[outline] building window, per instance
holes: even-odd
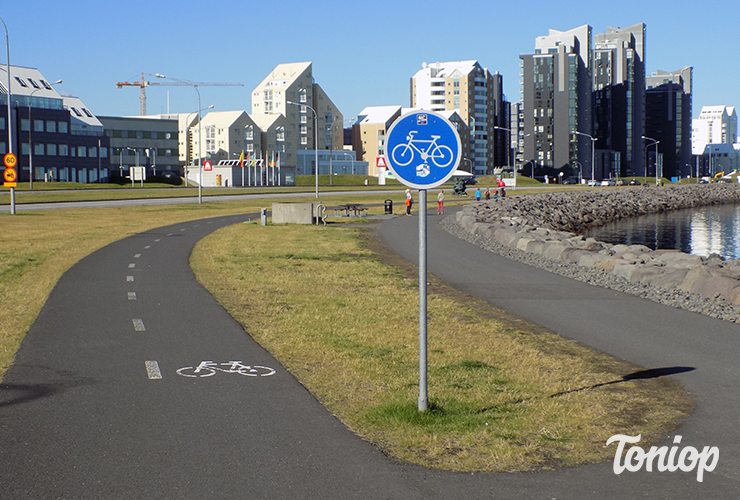
[[[21,131],[29,131],[30,129],[30,122],[28,119],[22,118],[21,121]]]
[[[57,122],[53,121],[47,121],[46,124],[46,132],[51,133],[55,133],[56,131],[56,126]]]
[[[106,147],[101,147],[100,150],[100,154],[101,158],[107,158],[108,156],[108,148]]]
[[[43,144],[34,144],[34,155],[38,155],[43,156],[45,151],[45,145]]]
[[[87,148],[84,146],[78,146],[77,151],[77,156],[80,157],[86,157],[87,155]]]
[[[64,144],[60,144],[59,147],[59,155],[62,156],[68,156],[69,154],[69,149],[68,145]]]
[[[57,152],[57,145],[55,144],[47,144],[46,147],[46,154],[49,156],[56,156]]]
[[[42,120],[33,120],[34,130],[34,132],[43,132],[44,130],[44,121]]]
[[[5,130],[6,128],[6,126],[5,125],[6,121],[4,117],[0,117],[0,130]]]
[[[307,145],[307,137],[301,137],[301,142],[300,140],[301,145]]]
[[[58,122],[58,130],[59,132],[64,134],[68,133],[68,123],[66,122]]]

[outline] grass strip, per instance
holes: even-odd
[[[433,278],[429,296],[429,364],[430,410],[421,414],[415,409],[418,392],[418,287],[414,269],[389,255],[372,236],[370,227],[349,227],[339,224],[325,227],[237,225],[217,231],[197,244],[190,261],[199,280],[255,340],[265,347],[345,425],[396,459],[424,466],[457,471],[518,471],[555,468],[604,461],[614,456],[604,445],[609,437],[617,433],[657,437],[674,429],[693,407],[681,387],[666,378],[623,381],[621,377],[639,369],[525,323],[474,298],[455,291]]]

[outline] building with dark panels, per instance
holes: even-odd
[[[19,182],[28,182],[32,174],[34,181],[55,180],[85,183],[106,181],[107,177],[108,140],[103,134],[101,124],[80,99],[69,96],[61,96],[52,85],[37,69],[11,66],[10,93],[7,87],[7,69],[3,65],[0,70],[0,155],[12,150],[18,157]],[[11,104],[11,124],[7,123],[9,100]],[[13,140],[12,149],[8,139],[10,134]],[[9,125],[12,130],[8,135]]]
[[[570,175],[577,164],[583,167],[584,177],[592,171],[592,141],[583,134],[591,135],[592,127],[591,117],[592,99],[590,72],[592,27],[585,25],[566,32],[550,30],[549,36],[537,37],[534,55],[521,55],[522,105],[520,112],[523,117],[523,125],[519,136],[523,138],[523,171],[528,172],[532,162],[536,176],[556,176],[565,168]]]
[[[639,23],[627,28],[608,28],[606,33],[595,35],[592,68],[593,90],[593,135],[596,139],[596,145],[599,155],[607,160],[601,163],[601,178],[610,178],[641,174],[644,168],[643,150],[645,91],[645,49],[646,27],[644,23]]]
[[[662,176],[667,178],[678,177],[685,177],[696,169],[692,166],[692,67],[685,67],[673,72],[659,71],[646,78],[647,92],[646,90],[645,136],[658,141],[658,151],[661,156],[647,160],[648,169],[653,168],[651,175],[655,174],[653,165],[662,166]],[[647,140],[644,144],[649,156],[655,149],[653,141]]]
[[[111,153],[107,166],[111,171],[113,176],[124,177],[128,175],[129,168],[133,166],[140,166],[145,167],[147,177],[161,174],[165,171],[173,171],[180,174],[178,134],[178,119],[176,115],[116,117],[106,116],[101,116],[100,121],[110,142]]]

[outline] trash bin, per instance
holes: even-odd
[[[383,212],[387,215],[392,215],[393,211],[393,204],[392,200],[388,199],[386,199],[385,202],[385,212]]]

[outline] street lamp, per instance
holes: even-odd
[[[210,105],[206,107],[198,110],[199,111],[189,113],[186,117],[185,122],[185,134],[186,144],[189,146],[188,137],[187,131],[189,127],[188,125],[190,116],[197,113],[199,116],[199,164],[200,162],[200,121],[200,114],[203,110],[208,109],[213,109],[215,105]],[[185,174],[185,187],[188,187],[188,169],[187,167],[188,163],[186,157]],[[199,191],[199,202],[202,203],[202,199]],[[201,183],[201,179],[199,176],[198,182]],[[200,98],[199,100],[199,109],[200,107]],[[188,146],[187,151],[190,151]]]
[[[315,194],[316,198],[319,198],[319,193],[318,182],[319,174],[318,151],[318,120],[316,111],[310,106],[306,104],[302,103],[298,103],[291,101],[286,101],[287,105],[288,104],[299,106],[304,106],[312,111],[314,115],[314,121],[315,141],[314,145],[315,153]]]
[[[201,123],[201,98],[197,83],[166,76],[158,73],[154,74],[157,78],[170,79],[191,86],[195,89],[198,96],[198,110],[199,120],[198,129],[199,139],[198,162],[199,173],[198,182],[198,199],[199,204],[202,204],[202,164],[201,157],[202,159]]]
[[[512,160],[513,166],[513,172],[514,186],[516,186],[516,177],[517,173],[516,162],[515,156]],[[507,131],[511,134],[515,132],[511,129],[497,126],[493,126],[494,129],[502,130]],[[530,136],[532,134],[527,134],[519,137],[523,139]],[[517,138],[517,150],[519,146],[519,138]],[[509,144],[511,144],[511,137],[509,140]],[[533,171],[533,178],[534,176],[534,169]]]
[[[582,135],[589,138],[591,140],[592,150],[592,172],[591,179],[592,183],[593,183],[595,176],[594,177],[595,161],[595,143],[596,139],[590,135],[581,132],[575,131],[574,133],[578,135]]]
[[[29,133],[29,172],[30,190],[33,190],[33,172],[32,157],[33,159],[32,150],[32,133],[31,110],[31,101],[34,93],[38,91],[43,89],[39,88],[32,91],[29,96],[28,107]],[[60,79],[51,84],[52,85],[61,84],[63,81]]]
[[[655,145],[655,167],[656,187],[658,184],[658,145],[660,141],[644,136],[642,136],[642,139],[648,140],[653,142]],[[650,146],[649,145],[645,147],[647,148],[646,149]]]
[[[349,156],[351,161],[351,174],[354,174],[354,158],[350,153],[344,152],[343,153],[344,156]]]

